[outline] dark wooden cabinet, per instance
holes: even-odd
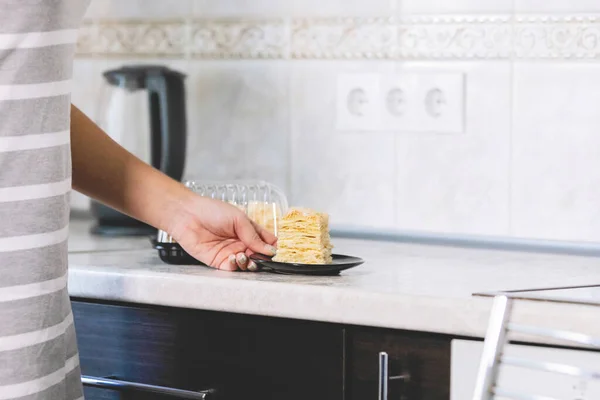
[[[112,376],[128,381],[191,390],[216,389],[219,399],[343,399],[344,363],[344,327],[328,324],[205,311],[93,303],[74,300],[73,307],[80,351],[82,374],[100,377]],[[133,394],[124,395],[94,388],[86,388],[86,400],[141,399],[153,399],[146,394],[137,396]]]
[[[83,375],[110,377],[134,382],[195,391],[215,388],[219,399],[249,399],[374,400],[378,398],[379,352],[386,352],[389,357],[389,376],[408,375],[409,379],[393,379],[388,382],[389,399],[422,400],[448,400],[450,385],[450,337],[413,332],[398,331],[285,319],[195,310],[125,304],[113,304],[72,299]],[[126,393],[86,387],[86,400],[174,400],[170,397],[131,392]]]
[[[401,332],[385,330],[364,328],[358,328],[349,332],[348,337],[349,344],[348,355],[349,363],[348,398],[352,400],[369,399],[377,399],[381,369],[379,356],[381,352],[386,352],[388,359],[387,372],[388,378],[387,382],[388,398],[398,400],[448,400],[450,396],[450,372],[451,338],[440,335],[432,335],[414,332]]]

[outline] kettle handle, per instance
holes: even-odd
[[[177,73],[152,73],[147,76],[146,86],[149,93],[150,116],[151,152],[151,165],[179,182],[183,176],[186,146],[186,119],[184,79],[184,75]]]

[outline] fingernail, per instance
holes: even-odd
[[[248,270],[251,271],[256,271],[257,269],[257,265],[252,261],[251,260],[248,266]]]
[[[229,257],[229,262],[232,264],[236,264],[236,259],[235,255],[231,254]]]
[[[245,254],[241,254],[240,256],[239,254],[239,261],[241,264],[245,264],[247,262],[247,258]]]
[[[268,245],[267,244],[266,249],[267,253],[273,255],[275,255],[277,251],[277,250],[274,246]]]

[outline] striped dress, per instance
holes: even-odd
[[[67,246],[69,207],[69,193],[71,184],[70,135],[70,96],[73,54],[79,25],[89,0],[0,0],[0,400],[69,400],[82,399],[78,353],[67,286]]]

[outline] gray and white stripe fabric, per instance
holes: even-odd
[[[67,245],[71,172],[70,145],[70,97],[73,55],[79,26],[89,0],[0,0],[0,400],[70,400],[83,399],[80,377],[79,360],[72,314],[67,289]]]

